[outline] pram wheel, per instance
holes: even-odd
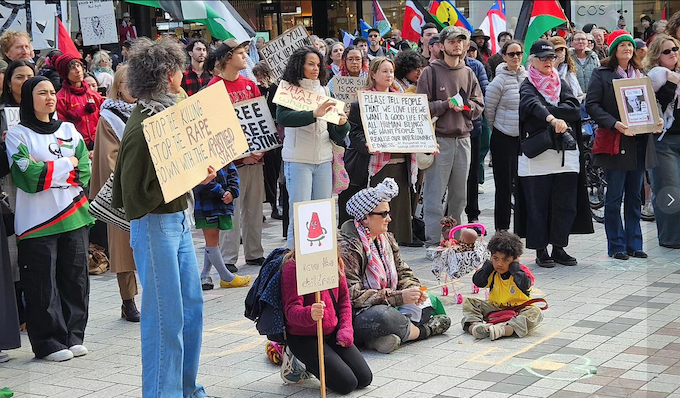
[[[480,290],[478,286],[474,285],[473,284],[472,290],[473,294],[478,294]]]
[[[448,286],[444,286],[443,288],[442,286],[442,295],[444,296],[448,296],[449,292]]]
[[[463,302],[463,298],[462,294],[456,294],[456,304],[462,304]]]

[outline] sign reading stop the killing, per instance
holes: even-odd
[[[144,135],[150,152],[165,201],[169,202],[192,189],[206,178],[209,165],[219,170],[247,150],[248,144],[227,92],[226,87],[222,84],[214,84],[172,107],[145,120],[143,126]]]

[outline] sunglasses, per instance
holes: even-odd
[[[521,57],[523,54],[523,52],[509,52],[504,54],[510,58]]]
[[[538,57],[539,61],[543,62],[548,61],[553,61],[557,59],[557,56],[555,55],[546,55],[548,56]]]
[[[387,218],[389,215],[391,218],[392,212],[390,211],[384,211],[380,212],[371,212],[368,214],[373,215],[378,215],[382,217],[383,218]]]
[[[594,45],[595,41],[593,40],[588,40],[589,43],[593,43]]]
[[[671,49],[667,49],[661,52],[661,53],[665,55],[669,55],[672,52],[678,52],[680,49],[679,47],[672,47]]]

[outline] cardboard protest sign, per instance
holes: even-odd
[[[651,79],[647,76],[640,78],[616,79],[613,82],[619,114],[621,115],[623,124],[627,125],[629,134],[640,134],[653,132],[661,130],[658,125],[660,120],[655,93],[652,86]]]
[[[7,127],[7,132],[13,127],[19,124],[20,120],[20,107],[5,107],[4,110]]]
[[[306,29],[303,25],[299,25],[287,30],[276,38],[270,41],[259,50],[262,56],[270,68],[274,79],[278,80],[282,77],[289,59],[293,52],[300,47],[312,45],[309,35]]]
[[[363,77],[339,76],[335,75],[332,80],[333,94],[335,98],[346,103],[345,112],[346,114],[349,110],[349,106],[358,99],[358,91],[364,87],[367,79]]]
[[[233,106],[248,144],[249,150],[237,158],[242,158],[247,156],[252,152],[265,152],[277,148],[281,146],[276,128],[275,123],[270,111],[265,97],[261,96],[250,100],[239,102]]]
[[[166,203],[171,201],[190,190],[206,178],[206,173],[209,166],[220,169],[248,149],[248,145],[232,105],[225,86],[221,84],[215,84],[204,89],[178,104],[145,120],[143,126],[144,133]]]
[[[387,92],[361,91],[359,95],[359,103],[365,136],[371,152],[412,153],[431,153],[436,151],[437,143],[433,128],[429,111],[428,99],[425,94],[404,94]]]
[[[338,287],[338,272],[335,205],[333,198],[313,201],[294,203],[294,222],[297,288],[298,296]]]
[[[335,104],[327,114],[319,118],[334,124],[339,124],[340,114],[345,107],[345,103],[339,100],[307,90],[289,83],[282,79],[279,84],[273,100],[274,103],[299,111],[315,111],[319,105],[330,99]]]

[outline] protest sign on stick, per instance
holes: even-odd
[[[236,114],[249,146],[249,150],[238,158],[247,157],[251,152],[262,153],[277,148],[281,146],[275,124],[265,97],[261,96],[253,99],[236,103],[234,107]]]
[[[366,78],[362,77],[342,76],[335,75],[332,80],[333,92],[335,98],[346,103],[345,112],[346,114],[349,110],[349,106],[358,99],[358,91],[364,87],[366,83]]]
[[[336,232],[337,228],[335,210],[335,204],[333,198],[313,201],[294,203],[295,260],[296,264],[297,294],[301,296],[315,292],[315,299],[317,303],[321,302],[320,292],[326,290],[339,287],[338,258]],[[321,389],[322,397],[326,397],[324,356],[323,347],[323,332],[322,319],[318,319],[317,324],[318,349]]]
[[[261,48],[260,52],[263,58],[270,68],[274,79],[278,80],[282,77],[289,59],[293,52],[300,47],[312,45],[309,35],[306,29],[303,25],[299,25],[287,30],[276,38],[270,41]]]
[[[279,84],[273,102],[291,109],[299,111],[313,111],[317,109],[319,105],[329,100],[335,104],[326,115],[318,118],[337,125],[340,120],[340,114],[344,113],[345,103],[339,100],[307,90],[301,87],[293,85],[283,80]]]
[[[248,149],[248,144],[225,87],[223,84],[215,84],[204,89],[178,104],[145,120],[143,126],[144,134],[166,204],[190,190],[206,178],[208,166],[213,166],[216,170],[222,168]]]
[[[371,152],[410,153],[432,153],[437,151],[437,143],[430,116],[427,96],[423,94],[406,94],[386,92],[362,91],[359,94],[359,103],[365,136]]]

